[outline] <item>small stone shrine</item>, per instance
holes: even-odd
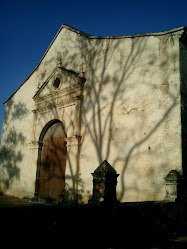
[[[116,202],[117,201],[116,197],[116,193],[117,177],[120,175],[118,174],[117,174],[115,169],[105,160],[104,160],[96,170],[92,173],[93,177],[93,193],[92,197],[89,202],[91,204],[102,204],[100,203],[108,204],[112,204]]]
[[[164,178],[166,182],[166,195],[165,200],[170,201],[175,201],[175,200],[177,197],[177,180],[181,177],[178,171],[174,170],[171,170],[165,178]]]

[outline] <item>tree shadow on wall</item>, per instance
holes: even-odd
[[[125,193],[125,173],[128,166],[133,166],[132,161],[137,159],[152,152],[156,155],[160,156],[160,148],[163,144],[159,140],[153,149],[147,144],[156,132],[161,128],[164,123],[169,124],[169,116],[179,102],[178,100],[179,92],[173,92],[169,87],[168,78],[178,70],[177,65],[177,55],[173,53],[172,57],[167,53],[166,42],[160,40],[160,53],[148,53],[150,48],[148,41],[149,37],[141,37],[114,39],[102,39],[87,38],[77,35],[76,41],[70,38],[65,48],[54,50],[55,57],[45,62],[45,67],[41,75],[41,85],[49,75],[50,70],[46,71],[55,61],[58,66],[57,58],[62,58],[62,66],[67,69],[81,73],[84,71],[86,80],[83,92],[84,98],[81,107],[81,113],[79,134],[74,134],[82,137],[79,154],[90,160],[93,155],[94,159],[95,168],[97,168],[103,160],[108,160],[114,168],[120,167],[120,185],[121,192],[119,197],[121,201]],[[72,188],[68,190],[70,196],[80,190],[81,194],[81,199],[86,189],[85,183],[81,178],[80,172],[84,171],[85,165],[80,165],[81,171],[73,172],[72,163],[68,157],[71,175],[67,178],[72,180]],[[158,85],[157,81],[155,68],[162,72],[163,84]],[[57,119],[58,113],[54,98],[54,106],[51,110]],[[131,187],[135,189],[137,196],[139,189],[138,184],[134,181]],[[154,111],[160,108],[161,112],[157,118],[153,118]],[[159,101],[157,98],[155,104],[148,96],[161,96]],[[141,179],[141,174],[140,176],[133,167],[133,171],[136,179]],[[158,191],[156,184],[151,186],[151,191]],[[128,50],[124,51],[123,42],[128,42],[127,46]],[[156,174],[154,168],[148,173],[153,175]],[[83,66],[83,70],[77,71],[78,65]],[[124,151],[120,155],[117,152],[113,153],[114,150]],[[147,124],[150,119],[154,121],[151,125]],[[141,95],[137,89],[144,89],[145,93],[141,90]],[[122,123],[123,129],[119,132],[119,128]],[[22,112],[16,111],[18,117]],[[21,111],[24,107],[21,103],[20,107]],[[142,101],[149,99],[146,103],[142,103]],[[14,137],[21,137],[18,133]],[[90,146],[83,146],[89,142]],[[81,157],[76,159],[81,162]],[[116,155],[111,158],[112,153]],[[79,177],[79,184],[76,182]],[[90,147],[92,151],[90,156]]]
[[[87,190],[83,180],[81,177],[81,176],[80,172],[78,178],[79,179],[78,184],[78,189],[76,193],[76,188],[77,176],[75,175],[66,175],[66,179],[69,180],[70,180],[74,183],[70,185],[71,184],[66,183],[66,189],[65,196],[65,200],[71,201],[74,200],[79,203],[82,204],[85,197],[85,195],[88,199],[91,198],[91,194],[89,190]],[[76,196],[76,201],[75,199]]]
[[[160,156],[160,149],[162,146],[162,142],[158,141],[156,145],[152,148],[148,146],[154,134],[160,130],[164,123],[169,126],[169,117],[176,106],[179,105],[179,91],[173,92],[172,87],[170,88],[168,79],[172,76],[175,78],[175,72],[179,70],[177,62],[178,57],[175,51],[169,55],[166,48],[167,44],[160,39],[160,49],[163,49],[163,53],[159,55],[157,53],[146,55],[149,50],[148,37],[143,38],[132,38],[129,51],[124,52],[119,39],[94,40],[90,39],[89,46],[83,43],[80,47],[80,51],[85,51],[82,55],[84,59],[86,81],[84,91],[84,100],[86,104],[83,103],[82,112],[82,145],[88,141],[94,148],[97,156],[96,167],[104,160],[113,160],[112,167],[120,167],[121,188],[119,199],[122,200],[125,193],[125,174],[127,167],[132,166],[132,161],[146,154],[149,158],[150,151]],[[120,122],[125,124],[127,119],[131,121],[126,125],[121,134],[118,133],[118,115],[121,116]],[[162,84],[158,84],[155,75],[155,69],[158,65],[158,71],[162,74]],[[160,94],[160,100],[155,98],[156,104],[153,105],[154,100],[150,100],[145,104],[141,102],[149,98],[149,94],[151,96]],[[158,117],[153,119],[152,125],[148,124],[150,117],[153,118],[153,113],[160,109],[162,113]],[[111,156],[116,149],[122,150],[124,147],[122,155],[116,155],[114,159]],[[158,192],[159,190],[157,185],[153,183],[150,187],[152,192]],[[138,197],[139,188],[134,180],[131,185],[132,189],[136,184],[136,193]],[[156,173],[155,167],[149,174],[153,177]],[[140,180],[142,176],[137,174],[134,168],[134,175]],[[146,92],[140,96],[138,89],[141,93],[141,88],[144,88]],[[149,111],[148,107],[152,105],[155,107]],[[136,77],[136,74],[142,75],[142,78]],[[146,149],[142,149],[145,145],[148,144]],[[85,147],[83,153],[87,151]],[[148,56],[145,59],[143,55]],[[150,165],[154,162],[150,162]]]
[[[19,119],[20,123],[20,127],[21,125],[21,119],[25,118],[26,117],[28,113],[28,109],[25,107],[24,103],[19,102],[16,105],[12,99],[6,103],[6,107],[4,117],[2,134],[0,152],[0,161],[1,173],[0,184],[2,188],[2,192],[4,189],[5,191],[9,189],[14,180],[20,180],[20,172],[21,170],[19,166],[19,163],[21,163],[23,159],[23,153],[21,148],[22,146],[22,149],[25,144],[26,138],[24,134],[20,131],[15,130],[14,122],[18,121]],[[22,126],[20,130],[22,130],[23,127]]]
[[[125,192],[125,173],[128,166],[132,164],[132,161],[150,153],[160,156],[160,149],[163,145],[159,140],[153,149],[148,145],[154,135],[165,124],[169,124],[169,117],[176,105],[179,104],[178,98],[179,92],[173,92],[169,87],[168,78],[178,72],[177,63],[177,56],[174,52],[171,56],[167,51],[167,40],[160,38],[160,53],[149,52],[148,37],[136,37],[129,39],[125,38],[117,39],[102,39],[86,38],[78,34],[76,40],[70,38],[63,51],[56,49],[56,58],[62,58],[63,67],[67,69],[76,71],[79,66],[83,65],[83,70],[76,73],[84,71],[86,80],[83,92],[84,97],[81,109],[80,131],[77,135],[82,137],[80,149],[80,157],[90,158],[90,148],[92,148],[92,154],[96,155],[95,168],[104,160],[108,160],[114,168],[120,167],[120,185],[121,192],[119,197],[121,201]],[[162,75],[162,82],[157,83],[155,66]],[[119,135],[118,117],[120,117],[124,127],[123,131]],[[74,188],[72,191],[76,191],[76,175],[72,172],[71,176]],[[110,157],[114,150],[121,150],[124,148],[120,156],[118,152],[114,158]],[[159,192],[157,185],[151,184],[151,192]],[[149,96],[160,95],[160,100],[156,99],[154,104]],[[161,112],[157,118],[153,118],[154,111],[161,109]],[[138,196],[138,185],[134,181],[131,187],[134,188]],[[148,172],[152,176],[156,174],[155,167]],[[128,50],[124,51],[123,42],[127,42]],[[141,177],[134,169],[134,175],[140,179]],[[150,119],[153,119],[152,125],[148,124]],[[80,169],[84,171],[84,165],[80,165]],[[45,63],[46,66],[51,63],[51,60]],[[41,80],[45,78],[45,69]],[[79,181],[83,181],[82,180],[78,171]],[[90,146],[83,146],[89,142]],[[141,89],[145,89],[144,95]],[[137,89],[140,89],[140,95]],[[81,158],[76,159],[81,161]],[[168,69],[172,67],[171,71]],[[146,103],[142,103],[148,100]],[[140,77],[135,76],[140,75]]]

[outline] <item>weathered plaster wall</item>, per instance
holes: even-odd
[[[118,179],[117,191],[118,197],[121,201],[134,201],[163,200],[165,196],[164,178],[172,168],[181,172],[181,136],[180,113],[180,88],[179,65],[179,49],[178,36],[169,34],[157,37],[152,36],[148,37],[139,37],[132,39],[97,39],[90,41],[90,55],[85,63],[86,67],[86,73],[85,96],[82,113],[82,136],[83,138],[81,150],[80,163],[82,179],[85,181],[86,191],[92,192],[92,177],[90,173],[105,159],[115,168],[120,175]]]
[[[47,79],[55,67],[59,66],[61,64],[68,69],[80,72],[82,65],[82,53],[79,47],[80,39],[82,44],[85,38],[65,29],[64,28],[54,41],[48,52],[34,72],[30,77],[5,105],[5,114],[2,132],[0,158],[1,156],[0,165],[1,169],[0,182],[0,190],[6,193],[21,197],[26,196],[33,197],[35,189],[35,183],[37,164],[36,144],[32,141],[38,141],[40,133],[47,122],[56,118],[64,121],[64,117],[63,112],[59,114],[57,110],[53,108],[52,112],[41,115],[38,122],[37,137],[33,139],[33,129],[34,115],[32,111],[35,107],[33,97],[39,88]]]
[[[117,189],[117,196],[120,201],[140,201],[163,200],[165,196],[165,187],[164,178],[173,168],[182,173],[181,144],[180,88],[179,51],[179,38],[182,31],[154,36],[154,35],[130,38],[89,38],[65,28],[60,32],[40,64],[32,75],[27,81],[5,105],[5,116],[1,144],[1,165],[2,171],[1,188],[8,193],[21,197],[34,195],[37,160],[36,145],[31,142],[38,141],[40,133],[45,125],[52,119],[60,119],[68,127],[67,122],[75,124],[73,113],[77,111],[76,106],[69,107],[62,110],[55,108],[48,112],[38,116],[37,125],[33,139],[33,129],[34,115],[32,111],[35,107],[33,97],[38,89],[47,79],[55,68],[60,65],[67,69],[80,73],[84,70],[86,80],[83,93],[84,97],[82,106],[79,111],[81,115],[79,122],[79,129],[72,128],[71,136],[82,136],[80,147],[77,142],[73,145],[69,142],[69,151],[68,164],[73,167],[73,175],[70,180],[73,179],[74,191],[78,189],[79,201],[87,202],[92,192],[92,173],[103,160],[107,160],[119,173]],[[62,113],[66,113],[64,120]],[[45,91],[49,90],[46,85]]]
[[[29,144],[32,140],[32,131],[33,115],[32,111],[33,107],[33,99],[32,101],[33,94],[36,90],[36,84],[32,83],[36,81],[35,75],[32,75],[30,79],[19,90],[5,105],[5,112],[2,132],[1,143],[1,177],[0,184],[1,182],[1,187],[6,193],[18,196],[22,196],[26,193],[31,194],[33,189],[32,169],[30,163],[30,151]]]

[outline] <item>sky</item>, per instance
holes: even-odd
[[[4,0],[0,0],[0,132],[1,134],[4,112],[4,108],[3,104],[14,92],[32,72],[37,65],[63,23],[85,32],[91,35],[102,36],[112,36],[129,35],[149,33],[165,31],[187,25],[187,17],[186,13],[187,5],[187,0],[93,0]]]

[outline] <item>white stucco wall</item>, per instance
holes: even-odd
[[[1,152],[4,147],[3,158],[1,162],[1,189],[6,193],[21,197],[34,195],[37,164],[37,153],[33,151],[32,141],[39,139],[39,133],[49,120],[57,118],[64,122],[71,122],[63,120],[62,113],[66,112],[74,125],[74,117],[75,107],[65,107],[40,116],[42,122],[38,123],[36,130],[37,137],[33,138],[34,106],[33,97],[38,89],[46,80],[55,68],[61,63],[67,69],[80,74],[84,70],[86,80],[83,93],[84,96],[78,132],[75,128],[71,135],[82,137],[78,155],[76,149],[70,145],[69,152],[69,159],[76,175],[77,165],[79,165],[79,177],[78,190],[80,197],[80,202],[87,202],[92,192],[92,173],[103,160],[107,160],[119,173],[117,189],[117,198],[121,201],[142,201],[163,200],[165,196],[165,185],[164,178],[173,168],[182,173],[181,148],[180,84],[179,59],[179,38],[182,31],[159,35],[113,38],[88,38],[65,27],[60,32],[37,68],[27,81],[5,105],[5,118],[1,141]],[[6,156],[7,152],[12,156]],[[14,136],[10,135],[14,131]]]
[[[82,123],[83,137],[84,141],[81,150],[81,159],[80,163],[82,171],[86,177],[85,186],[89,186],[91,194],[92,185],[90,171],[90,168],[93,173],[95,168],[94,161],[97,166],[105,159],[113,166],[120,175],[118,178],[117,193],[118,197],[121,201],[136,201],[163,200],[165,196],[165,186],[164,177],[168,174],[171,169],[177,169],[181,174],[181,134],[180,101],[180,86],[178,40],[177,36],[166,35],[159,37],[139,37],[132,39],[107,40],[93,41],[92,51],[87,64],[86,75],[87,81],[85,87],[85,98],[83,108],[83,119]],[[91,73],[87,78],[87,72]]]

